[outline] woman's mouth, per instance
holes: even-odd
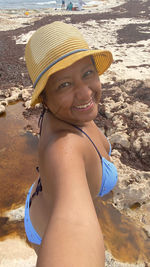
[[[74,106],[74,108],[80,110],[81,111],[85,111],[91,109],[94,105],[93,99],[92,101],[91,99],[88,103],[80,105]]]

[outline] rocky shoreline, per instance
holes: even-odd
[[[113,192],[112,198],[108,200],[114,207],[133,221],[145,235],[146,242],[150,242],[150,167],[150,108],[150,83],[149,74],[150,60],[149,47],[150,43],[149,32],[150,21],[149,8],[150,1],[140,1],[130,0],[110,9],[102,11],[100,7],[96,7],[93,12],[88,10],[75,13],[63,13],[59,11],[53,11],[51,15],[45,10],[41,12],[31,11],[27,17],[20,11],[17,13],[0,14],[0,19],[2,27],[0,33],[0,50],[1,54],[0,67],[0,114],[7,113],[7,105],[22,100],[24,107],[24,116],[29,122],[28,126],[33,133],[37,135],[37,128],[32,126],[32,122],[36,116],[40,113],[40,107],[38,104],[35,110],[30,108],[30,101],[32,90],[31,83],[26,68],[24,60],[24,48],[26,43],[30,36],[38,27],[56,20],[61,20],[76,25],[82,32],[91,47],[111,50],[114,56],[114,61],[110,69],[101,78],[103,89],[102,101],[99,105],[99,113],[96,121],[97,125],[101,128],[111,142],[113,148],[112,159],[117,167],[119,174],[119,181]],[[106,255],[106,266],[150,266],[150,261],[146,260],[141,263],[140,259],[135,263],[131,264],[121,263],[113,258],[107,250]],[[23,266],[33,266],[36,256],[32,254],[30,263],[24,259]],[[11,264],[5,264],[4,259],[0,258],[0,266],[7,266]],[[23,218],[23,208],[15,212]],[[7,240],[0,243],[0,252],[3,245]],[[11,20],[10,26],[6,23]],[[14,263],[15,264],[10,266],[21,266]],[[8,216],[12,216],[10,212]]]

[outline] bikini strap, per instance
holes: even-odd
[[[43,109],[40,115],[38,123],[38,127],[40,128],[39,135],[41,136],[42,127],[44,115],[47,109],[44,107],[43,108]]]
[[[77,126],[73,124],[71,124],[73,127],[77,129],[85,135],[90,141],[93,145],[97,152],[100,158],[102,159],[102,157],[98,149],[95,144],[86,132]]]
[[[109,142],[109,147],[110,147],[108,155],[111,156],[111,152],[112,148],[111,150],[111,144],[109,140],[107,138],[108,144]]]
[[[39,194],[40,191],[41,193],[42,189],[41,179],[39,177],[37,185],[36,190],[32,195],[30,198],[29,204],[29,208],[30,208],[32,201],[35,196]]]

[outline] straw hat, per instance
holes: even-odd
[[[50,24],[44,26],[38,29],[32,36],[26,46],[25,52],[25,56],[27,68],[31,79],[33,83],[34,90],[31,101],[31,106],[33,106],[37,103],[41,102],[40,94],[44,89],[47,82],[50,76],[56,72],[68,67],[77,61],[87,56],[93,56],[98,73],[100,76],[109,67],[113,60],[111,52],[108,51],[94,50],[89,49],[88,45],[77,28],[73,27],[71,24],[67,24],[62,22],[57,21]]]

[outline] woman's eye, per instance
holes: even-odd
[[[58,86],[58,89],[62,89],[70,86],[72,84],[69,82],[65,82],[61,84]]]
[[[95,72],[93,70],[89,70],[85,72],[83,76],[83,77],[87,77],[93,74]]]

